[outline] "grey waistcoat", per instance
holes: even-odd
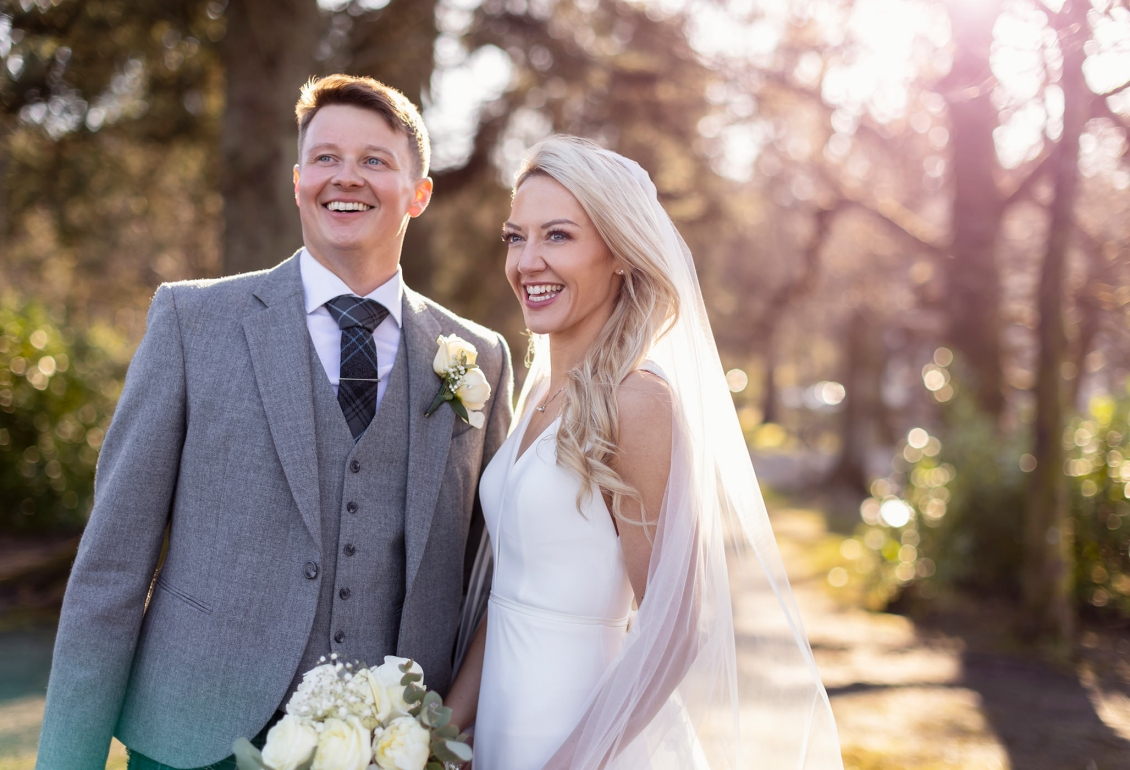
[[[321,590],[311,633],[290,689],[293,693],[305,672],[317,665],[320,657],[335,652],[345,658],[376,666],[396,650],[405,589],[405,519],[408,466],[409,400],[405,342],[403,338],[375,418],[355,444],[334,392],[312,345],[310,347],[321,513],[322,558],[318,568],[321,573]]]

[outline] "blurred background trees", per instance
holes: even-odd
[[[644,3],[621,0],[281,0],[98,0],[0,0],[0,235],[5,297],[0,373],[0,520],[6,530],[79,528],[89,497],[91,437],[109,413],[123,362],[143,331],[145,306],[158,282],[270,267],[302,245],[289,182],[296,149],[292,106],[306,77],[337,71],[376,76],[423,104],[435,146],[433,207],[409,229],[403,267],[409,284],[470,317],[506,332],[519,355],[525,345],[521,317],[502,276],[498,231],[508,209],[508,184],[524,149],[553,130],[584,134],[638,160],[651,173],[666,207],[694,251],[714,329],[758,467],[769,484],[830,485],[845,512],[837,523],[862,549],[845,578],[883,603],[905,596],[928,602],[956,591],[991,590],[1024,603],[1029,636],[1063,643],[1077,617],[1126,619],[1130,590],[1130,453],[1126,448],[1130,346],[1130,11],[1125,0],[693,0]],[[57,367],[60,359],[88,361],[86,373]]]

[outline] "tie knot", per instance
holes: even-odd
[[[326,302],[325,306],[341,329],[357,327],[363,328],[371,333],[388,315],[389,311],[382,305],[374,300],[350,295],[341,295]]]

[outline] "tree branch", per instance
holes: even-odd
[[[1105,92],[1099,95],[1100,97],[1105,99],[1123,92],[1130,88],[1130,80],[1129,80],[1123,84]]]
[[[1002,203],[1002,209],[1006,209],[1021,200],[1029,197],[1035,185],[1039,180],[1052,166],[1052,160],[1054,156],[1055,146],[1048,142],[1044,150],[1032,169],[1025,178],[1020,181],[1012,192],[1004,196]]]
[[[892,198],[880,198],[871,203],[853,191],[847,189],[829,174],[826,169],[818,166],[815,171],[833,191],[838,202],[834,209],[840,205],[856,207],[870,214],[881,221],[898,234],[918,247],[937,257],[945,257],[949,255],[943,236],[930,224]]]
[[[850,202],[843,198],[839,198],[829,207],[819,209],[815,212],[813,231],[801,254],[801,269],[799,275],[777,288],[768,300],[756,323],[758,331],[757,337],[768,340],[771,336],[773,328],[791,303],[809,291],[815,284],[820,266],[820,255],[836,216],[847,208]]]
[[[1100,117],[1109,119],[1125,134],[1126,138],[1122,152],[1122,158],[1130,154],[1130,126],[1125,118],[1110,107],[1107,100],[1107,95],[1097,95],[1091,99],[1091,113],[1093,117]],[[1115,90],[1117,91],[1130,87],[1129,83]]]

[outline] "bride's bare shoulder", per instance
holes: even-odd
[[[658,439],[659,434],[670,435],[670,421],[673,411],[673,400],[670,386],[663,378],[647,370],[636,370],[627,376],[620,384],[617,394],[617,400],[621,437],[626,433],[635,435],[646,440],[653,436]]]

